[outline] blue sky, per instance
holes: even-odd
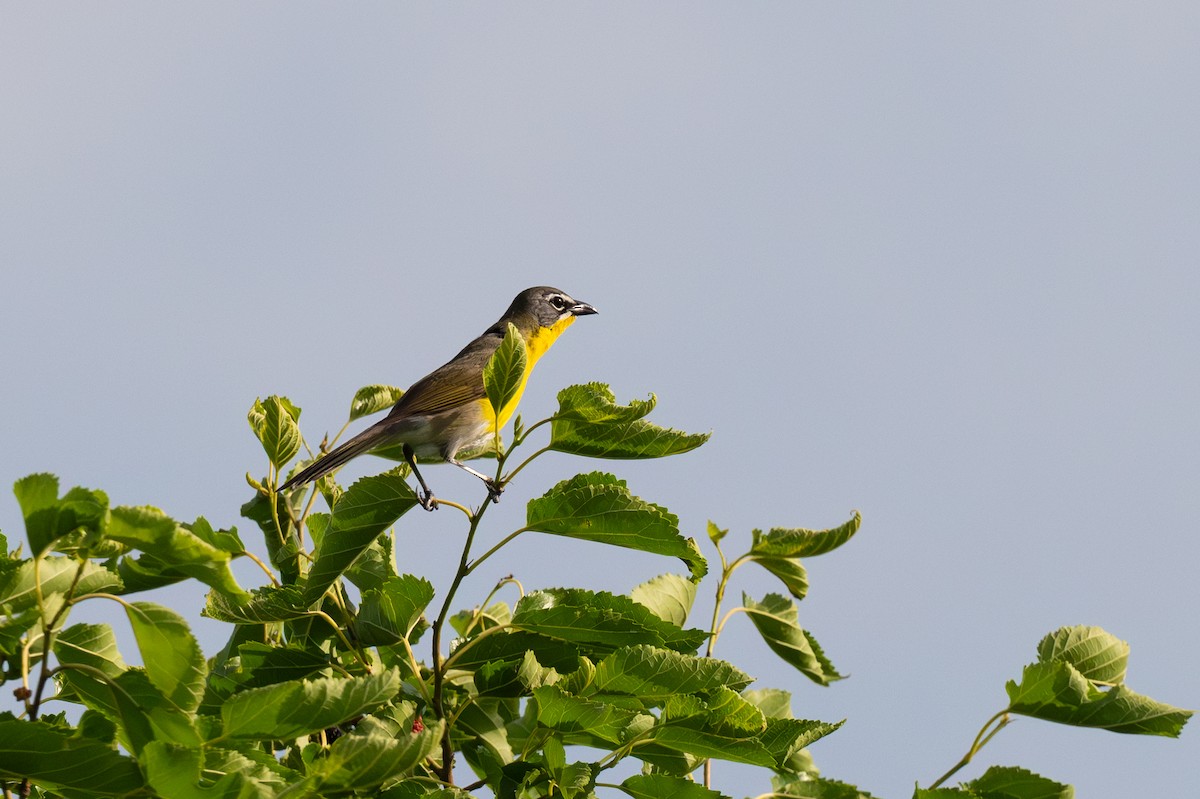
[[[1131,643],[1130,686],[1163,701],[1195,709],[1200,506],[1200,312],[1199,7],[1194,4],[606,4],[125,4],[118,6],[6,5],[0,30],[0,331],[7,377],[0,420],[2,484],[38,470],[108,492],[114,504],[156,504],[175,516],[236,525],[247,473],[265,469],[244,417],[255,396],[285,393],[299,405],[311,440],[340,427],[355,388],[373,382],[407,385],[450,357],[528,285],[555,284],[601,309],[572,328],[539,365],[521,407],[527,421],[549,414],[559,387],[592,379],[610,383],[622,401],[656,392],[660,423],[715,434],[701,451],[660,462],[609,463],[550,456],[524,472],[489,518],[493,543],[520,524],[524,502],[573,472],[605,468],[679,515],[684,532],[701,538],[708,518],[746,540],[755,526],[831,527],[861,509],[863,532],[842,550],[809,563],[812,590],[799,615],[849,680],[821,690],[777,663],[743,620],[733,622],[717,648],[769,685],[793,690],[796,714],[848,723],[812,751],[825,773],[890,798],[932,781],[960,756],[1046,633],[1066,624],[1098,624]],[[963,778],[992,763],[1021,765],[1075,785],[1081,796],[1179,795],[1200,755],[1195,729],[1178,741],[1110,735],[1023,720],[1001,733]],[[674,566],[657,559],[525,535],[507,560],[463,590],[464,603],[481,599],[498,576],[514,570],[529,588],[570,583],[619,592]],[[447,585],[464,530],[448,512],[405,521],[401,567]],[[455,469],[430,467],[437,491],[477,503],[478,483]],[[722,767],[717,786],[737,796],[767,790],[761,774]],[[14,541],[22,532],[15,499],[0,495],[0,528]],[[175,593],[165,600],[194,619],[202,597]],[[208,653],[220,646],[221,626],[197,619]],[[734,587],[758,596],[776,587],[750,574]],[[381,469],[362,458],[345,476]]]

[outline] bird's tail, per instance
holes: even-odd
[[[344,464],[355,457],[379,446],[384,443],[388,433],[387,428],[381,424],[375,424],[337,447],[323,457],[319,458],[286,481],[278,490],[283,491],[315,480]]]

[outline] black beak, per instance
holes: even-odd
[[[570,311],[575,316],[589,315],[599,313],[591,304],[577,301],[575,305],[571,306]]]

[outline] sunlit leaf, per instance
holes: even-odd
[[[1130,645],[1098,627],[1078,626],[1061,628],[1043,638],[1038,647],[1038,662],[1068,662],[1086,678],[1098,684],[1117,685],[1124,681]]]
[[[619,650],[597,663],[594,684],[600,692],[624,693],[641,698],[649,702],[659,702],[680,693],[696,694],[710,692],[724,686],[736,691],[743,689],[751,682],[751,678],[732,664],[713,658],[703,658],[648,646],[637,646]]]
[[[503,423],[520,397],[527,371],[528,353],[525,341],[515,326],[509,322],[504,338],[485,366],[483,376],[485,392],[492,409],[499,423]]]
[[[631,591],[631,598],[636,602],[647,607],[658,617],[678,627],[682,627],[686,623],[696,595],[697,586],[695,582],[674,574],[663,574],[637,586]]]
[[[203,695],[205,679],[207,675],[207,662],[196,640],[182,617],[167,608],[147,602],[137,602],[125,607],[149,679],[173,704],[185,711],[195,711]]]
[[[348,679],[324,678],[286,682],[238,693],[222,705],[221,712],[225,735],[230,737],[286,740],[332,727],[390,700],[400,688],[399,672],[393,669],[383,673]]]
[[[657,458],[690,451],[706,442],[711,434],[690,434],[649,423],[643,418],[653,410],[656,402],[652,394],[649,400],[634,400],[624,406],[617,405],[611,389],[605,384],[589,383],[567,387],[558,393],[559,407],[552,420],[550,449],[585,456],[618,459]]]
[[[548,589],[527,594],[518,604],[511,623],[514,628],[578,644],[587,652],[603,654],[622,647],[645,644],[692,653],[706,640],[707,634],[700,630],[685,630],[656,616],[648,608],[624,596],[578,589]]]
[[[349,421],[353,421],[365,416],[370,415],[391,407],[402,397],[404,390],[397,387],[386,385],[370,385],[360,388],[355,394],[350,407]]]
[[[707,566],[694,541],[683,537],[678,530],[678,518],[662,507],[645,501],[632,495],[624,482],[609,474],[595,472],[579,475],[558,484],[541,497],[530,501],[527,507],[527,529],[579,539],[599,542],[657,554],[679,557],[686,563],[694,579],[699,580],[707,572]]]
[[[78,791],[84,794],[117,797],[130,795],[143,791],[144,782],[134,761],[116,751],[112,746],[84,737],[75,737],[68,732],[42,723],[19,720],[11,718],[0,718],[0,776],[8,780],[18,781],[27,778],[43,789],[60,792]]]

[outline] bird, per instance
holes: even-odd
[[[385,446],[402,445],[403,455],[419,483],[418,501],[425,510],[436,510],[438,502],[417,468],[416,457],[439,458],[464,470],[483,481],[493,502],[497,502],[503,487],[494,480],[457,459],[458,453],[482,446],[508,421],[521,397],[534,365],[576,317],[598,313],[595,307],[550,286],[536,286],[520,292],[499,320],[467,345],[449,361],[413,384],[398,400],[386,417],[332,450],[289,478],[278,490],[286,491],[317,479],[363,453]],[[497,414],[485,393],[483,370],[503,340],[511,322],[527,346],[526,366],[513,398]]]

